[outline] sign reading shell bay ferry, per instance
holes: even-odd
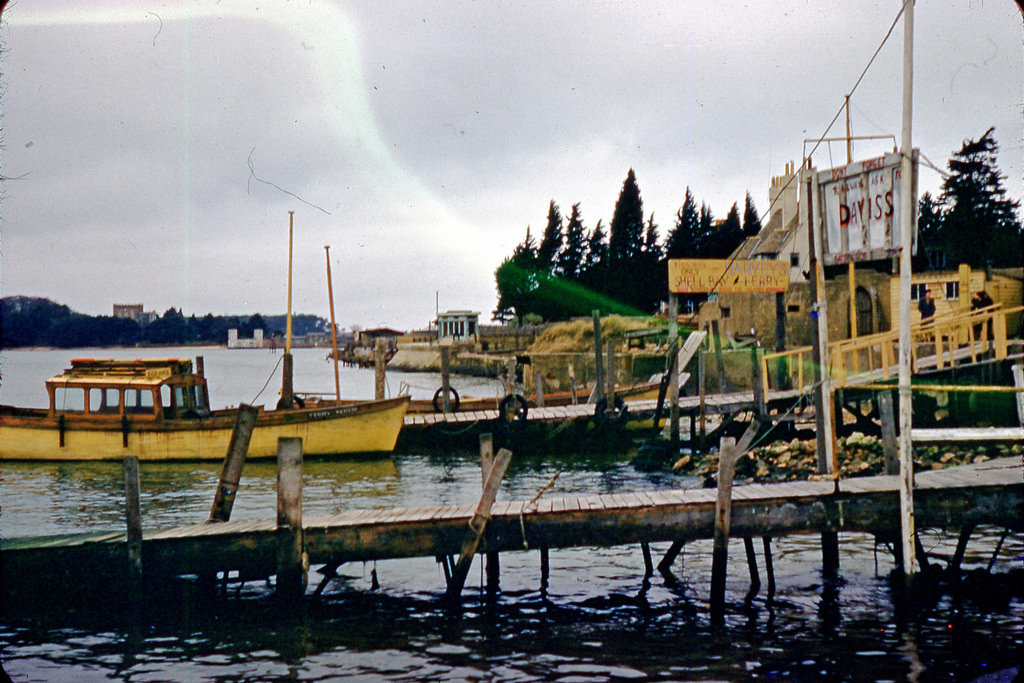
[[[829,265],[862,261],[883,260],[900,253],[900,204],[902,169],[902,157],[898,152],[879,157],[820,172],[817,177],[824,224],[823,246],[824,264]],[[916,197],[917,154],[915,149],[912,178]],[[911,239],[916,253],[916,211]]]
[[[718,259],[670,259],[668,263],[669,291],[674,293],[783,292],[788,288],[790,268],[788,262],[771,259],[739,260]]]

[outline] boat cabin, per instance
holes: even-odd
[[[193,373],[191,359],[145,359],[125,360],[103,359],[72,359],[72,367],[46,381],[50,416],[73,414],[115,419],[185,419],[205,417],[210,414],[207,384],[204,375]]]

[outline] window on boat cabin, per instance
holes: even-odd
[[[153,391],[149,389],[140,389],[130,388],[125,390],[124,394],[125,400],[125,412],[128,414],[148,414],[153,412],[154,406],[154,398]]]
[[[94,387],[89,389],[89,412],[103,414],[119,414],[119,390],[115,388],[102,388]]]
[[[80,387],[56,387],[54,394],[54,409],[58,412],[84,412],[85,408],[85,390]]]

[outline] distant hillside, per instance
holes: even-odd
[[[131,319],[108,316],[92,316],[76,312],[65,305],[43,298],[20,296],[0,298],[0,348],[47,347],[59,348],[152,345],[226,344],[228,329],[237,328],[241,337],[251,337],[254,329],[263,329],[266,336],[284,335],[286,316],[236,315],[216,316],[210,313],[203,316],[184,316],[180,309],[171,308],[151,323],[143,325]],[[328,320],[310,314],[293,315],[293,334],[299,335],[330,330]]]

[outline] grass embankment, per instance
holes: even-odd
[[[528,353],[588,353],[594,350],[594,327],[592,319],[581,318],[570,321],[552,324],[542,331],[528,349]],[[637,330],[650,329],[656,327],[646,319],[614,315],[601,318],[600,324],[602,340],[615,339],[621,340],[625,333]]]

